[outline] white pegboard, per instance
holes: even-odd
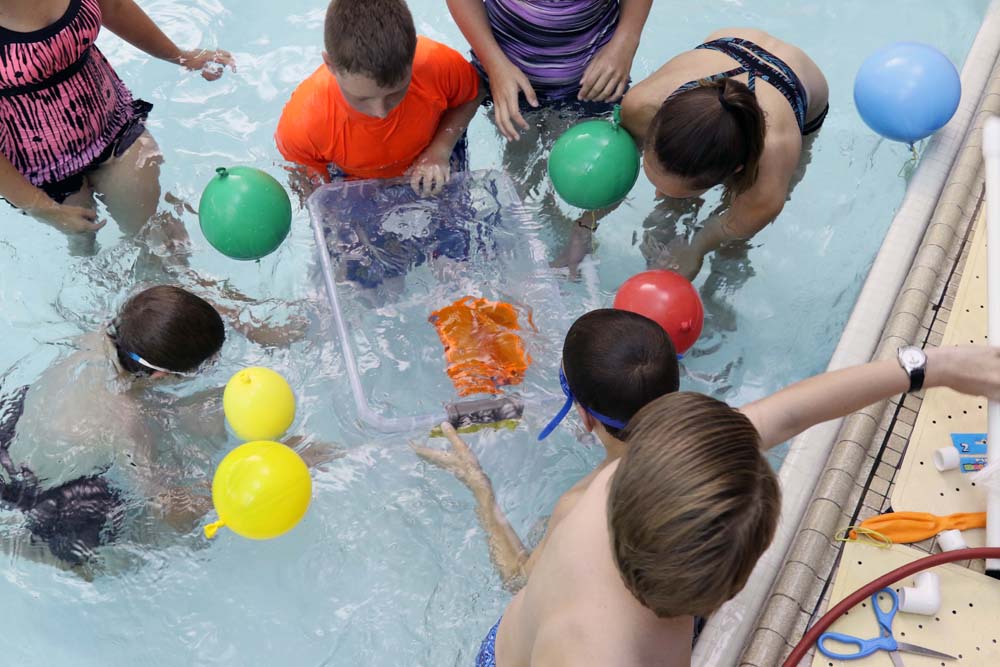
[[[906,653],[900,653],[905,667],[997,667],[1000,660],[1000,582],[958,565],[944,565],[932,569],[941,579],[942,606],[934,617],[898,612],[892,626],[896,640],[921,646],[955,656],[955,660],[947,661]],[[927,554],[899,544],[887,549],[859,542],[846,543],[830,597],[829,608],[869,582],[886,573]],[[878,636],[876,616],[870,607],[870,598],[866,599],[832,624],[829,630],[868,639]],[[816,650],[811,667],[893,667],[889,653],[879,652],[868,657],[849,661],[829,659]],[[892,586],[896,589],[915,585],[911,577]]]
[[[896,511],[916,511],[944,515],[961,512],[985,512],[986,493],[971,480],[972,475],[955,470],[940,473],[933,464],[933,454],[936,449],[951,446],[951,433],[985,433],[987,429],[987,401],[983,398],[962,395],[948,389],[936,388],[926,392],[891,495],[892,508]],[[984,215],[977,220],[967,261],[943,337],[942,346],[987,342],[986,285],[986,240]],[[964,535],[970,546],[981,546],[984,540],[983,531],[977,530]]]

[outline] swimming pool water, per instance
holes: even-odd
[[[372,435],[357,423],[315,268],[315,248],[305,212],[297,211],[290,240],[261,264],[230,262],[208,248],[191,213],[181,214],[193,236],[192,266],[266,302],[246,317],[303,315],[310,322],[308,340],[268,351],[232,334],[220,364],[206,377],[168,389],[179,394],[224,383],[235,369],[250,363],[271,366],[286,375],[300,398],[295,431],[339,444],[344,455],[316,475],[313,505],[303,524],[283,539],[258,544],[224,534],[209,546],[196,534],[133,554],[139,563],[91,583],[15,556],[7,557],[0,584],[5,610],[3,663],[27,665],[469,665],[481,639],[508,600],[493,572],[470,496],[451,476],[416,461],[403,438]],[[632,73],[637,80],[722,25],[760,26],[805,48],[826,72],[831,88],[831,113],[813,146],[809,168],[778,221],[759,235],[745,254],[732,252],[710,260],[697,281],[706,304],[705,335],[684,361],[682,384],[740,405],[825,367],[875,252],[905,189],[906,147],[878,140],[860,121],[851,102],[852,76],[868,52],[897,39],[931,42],[960,64],[983,15],[987,0],[894,2],[781,0],[711,0],[699,3],[656,1]],[[201,189],[219,165],[249,164],[282,176],[271,135],[287,96],[320,62],[323,1],[146,0],[139,2],[182,46],[218,45],[234,51],[240,68],[214,84],[142,54],[105,32],[99,43],[133,92],[157,105],[149,124],[165,153],[163,189],[196,205]],[[3,368],[25,357],[14,379],[29,382],[62,347],[59,340],[99,325],[136,283],[162,279],[143,267],[112,223],[100,233],[97,255],[68,257],[62,234],[3,209],[4,237],[0,242]],[[533,439],[541,425],[536,418],[514,431],[488,432],[471,439],[514,525],[524,535],[537,534],[555,499],[600,459],[599,448],[578,442],[570,425],[539,446]],[[589,307],[607,305],[616,286],[646,265],[640,250],[653,202],[651,187],[642,178],[628,201],[600,227],[594,259],[581,282],[563,285],[567,303]],[[169,433],[165,443],[194,475],[206,475],[231,443],[207,443],[182,433]],[[464,42],[440,1],[413,0],[419,31],[465,49]],[[482,111],[469,132],[473,168],[501,168],[502,143]],[[524,187],[554,255],[567,230],[539,189]],[[526,145],[510,161],[521,173],[542,171],[545,147]],[[386,346],[408,333],[403,326],[382,336]],[[710,211],[719,197],[711,192],[701,210]],[[679,224],[692,224],[693,210]]]

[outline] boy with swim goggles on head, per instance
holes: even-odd
[[[605,448],[605,458],[597,468],[578,482],[558,500],[549,519],[547,532],[533,552],[529,552],[498,506],[491,483],[473,452],[461,439],[449,423],[441,427],[452,446],[447,451],[415,446],[418,456],[452,472],[471,489],[476,499],[478,515],[488,533],[491,556],[506,586],[514,590],[523,585],[546,544],[548,536],[569,512],[599,472],[622,456],[626,447],[618,437],[622,428],[637,411],[657,397],[677,390],[679,385],[677,355],[669,337],[659,325],[646,317],[624,310],[600,309],[585,314],[571,326],[564,343],[560,381],[567,402],[538,438],[543,440],[562,422],[574,405],[584,428],[595,435]]]

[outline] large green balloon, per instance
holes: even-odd
[[[257,169],[247,167],[217,168],[217,174],[206,187],[200,200],[199,217],[202,230],[209,243],[220,252],[233,259],[254,260],[266,256],[278,248],[289,232],[291,221],[291,204],[285,189],[270,175]]]
[[[629,133],[619,123],[619,108],[616,107],[613,121],[591,120],[575,125],[560,136],[553,146],[548,160],[548,172],[556,192],[569,204],[584,209],[597,209],[612,205],[625,197],[637,180],[640,167],[639,151]]]

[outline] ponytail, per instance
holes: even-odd
[[[694,88],[680,90],[667,99],[654,117],[649,130],[651,148],[664,170],[692,180],[692,186],[702,190],[723,183],[737,194],[748,190],[756,181],[765,138],[765,123],[764,114],[753,92],[744,84],[731,78],[724,78],[713,81],[704,80]]]

